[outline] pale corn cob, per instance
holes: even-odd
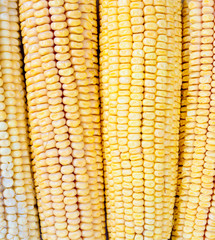
[[[214,62],[214,23],[215,19],[214,14],[215,6],[213,0],[205,1],[190,1],[184,1],[183,13],[184,17],[183,32],[184,42],[183,47],[184,62],[183,73],[183,89],[182,102],[183,104],[181,118],[182,125],[181,129],[180,170],[176,207],[175,220],[172,239],[185,240],[215,239],[214,184],[215,167],[214,142]]]
[[[12,0],[0,1],[0,90],[0,107],[1,105],[0,120],[0,178],[1,183],[0,192],[0,239],[4,240],[11,239],[18,239],[40,240],[37,210],[35,206],[36,202],[33,186],[29,153],[29,142],[27,134],[27,121],[25,99],[24,82],[21,58],[18,11],[18,1]]]

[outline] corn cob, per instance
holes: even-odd
[[[36,202],[33,186],[29,152],[29,141],[27,135],[27,126],[24,84],[20,47],[19,23],[18,14],[18,1],[14,0],[0,1],[0,109],[0,184],[0,239],[4,240],[11,239],[19,239],[40,240],[37,210],[35,206]]]
[[[33,166],[41,225],[42,238],[54,240],[81,239],[92,240],[105,238],[103,175],[103,169],[101,147],[100,124],[98,93],[97,35],[96,0],[62,0],[56,1],[20,0],[20,16],[25,58],[25,66],[31,142],[33,159]]]
[[[188,0],[183,3],[183,85],[181,123],[179,176],[178,187],[173,235],[172,239],[182,240],[195,239],[215,239],[215,221],[214,202],[215,204],[214,185],[215,165],[214,158],[214,76],[214,30],[214,10],[215,6],[213,0],[194,1]]]
[[[179,128],[180,108],[181,64],[181,0],[172,1],[158,0],[128,0],[118,1],[102,0],[100,4],[100,23],[101,27],[100,42],[100,75],[101,113],[103,141],[105,189],[107,214],[107,226],[110,239],[161,240],[169,239],[172,228],[173,210],[176,190]]]

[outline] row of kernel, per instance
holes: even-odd
[[[69,38],[69,30],[67,29],[68,25],[69,16],[68,14],[71,7],[77,9],[78,5],[76,4],[70,5],[63,1],[58,3],[53,1],[49,4],[52,10],[50,11],[54,34],[56,36],[59,38],[59,42],[55,42],[55,50],[57,53],[55,56],[57,63],[58,72],[60,77],[58,80],[60,83],[62,90],[62,104],[64,104],[64,111],[62,111],[62,116],[59,115],[59,119],[57,119],[55,127],[65,128],[64,132],[59,133],[59,148],[62,149],[60,159],[62,178],[62,199],[64,196],[64,206],[59,214],[60,217],[67,217],[67,226],[68,234],[69,238],[78,239],[81,234],[79,225],[80,221],[78,209],[78,199],[75,197],[77,193],[76,187],[74,182],[76,170],[74,166],[71,166],[73,158],[69,155],[72,153],[73,143],[69,139],[70,128],[72,125],[70,120],[73,113],[73,109],[77,111],[77,109],[72,106],[77,103],[76,95],[72,94],[76,88],[76,84],[74,84],[74,78],[73,73],[74,71],[72,66],[70,48],[69,43],[72,39]],[[65,223],[63,227],[63,221],[60,227],[65,229],[66,225]],[[62,120],[61,119],[63,116],[66,118]],[[66,24],[64,21],[66,18]]]
[[[85,57],[85,48],[89,48],[88,47],[89,42],[84,39],[84,27],[89,25],[89,23],[81,18],[89,11],[90,7],[87,3],[83,5],[81,1],[77,9],[77,17],[79,18],[77,21],[77,33],[76,31],[76,27],[68,29],[70,30],[71,49],[81,51],[77,57],[72,58],[72,64],[74,71],[75,82],[77,86],[77,92],[79,113],[80,135],[82,139],[82,142],[77,144],[77,149],[81,149],[80,150],[79,156],[73,156],[77,158],[77,163],[80,164],[82,157],[84,165],[78,171],[77,167],[76,177],[79,183],[76,185],[78,197],[78,205],[80,210],[80,222],[81,220],[80,228],[83,239],[90,239],[94,238],[93,221],[92,199],[91,195],[90,186],[90,177],[87,166],[88,164],[88,160],[91,160],[94,155],[93,147],[89,146],[90,141],[94,141],[92,137],[93,131],[90,126],[92,119],[90,104],[89,86],[88,88],[89,81],[87,78],[87,65]],[[84,174],[82,179],[80,174]]]
[[[72,67],[70,49],[68,45],[69,43],[69,33],[67,19],[67,9],[65,1],[54,2],[56,1],[49,1],[49,11],[51,22],[51,30],[54,36],[54,44],[53,57],[56,62],[57,75],[52,77],[51,81],[48,85],[52,86],[52,80],[55,84],[55,88],[50,89],[50,96],[53,92],[53,97],[51,96],[50,102],[56,109],[52,115],[52,124],[54,129],[56,145],[59,155],[59,162],[57,162],[57,173],[60,169],[61,177],[61,186],[62,190],[60,195],[53,201],[61,203],[60,202],[63,198],[63,203],[61,206],[57,206],[57,211],[55,211],[55,215],[58,219],[58,223],[54,225],[57,230],[61,230],[61,237],[66,238],[64,239],[71,238],[77,239],[80,235],[79,225],[80,219],[78,218],[79,214],[77,210],[77,199],[75,196],[77,193],[74,181],[75,178],[74,173],[74,166],[71,165],[73,159],[71,155],[72,151],[72,144],[69,138],[69,125],[67,120],[68,118],[67,114],[68,110],[72,109],[71,105],[77,101],[74,95],[71,99],[69,93],[75,88],[74,83],[74,76],[72,75],[74,71]],[[61,91],[57,102],[54,96],[54,91]],[[77,3],[73,5],[77,8]],[[74,213],[72,217],[72,212]]]
[[[80,212],[78,211],[79,205],[79,199],[75,195],[80,195],[81,190],[78,188],[82,187],[84,192],[87,185],[86,177],[82,183],[78,174],[81,172],[85,173],[86,171],[85,164],[87,163],[81,159],[83,158],[78,159],[80,155],[83,156],[83,139],[82,130],[80,119],[80,113],[79,109],[77,95],[78,97],[78,87],[76,82],[76,78],[75,67],[73,64],[79,61],[81,62],[81,58],[83,55],[83,50],[80,50],[77,42],[82,40],[81,34],[83,30],[80,19],[81,14],[79,10],[78,1],[73,1],[73,4],[70,4],[70,1],[65,1],[64,4],[67,25],[68,27],[68,43],[65,42],[64,51],[64,55],[69,50],[70,57],[71,67],[68,68],[67,76],[60,78],[62,84],[63,94],[63,99],[66,122],[68,127],[69,132],[69,136],[71,143],[73,161],[65,164],[72,164],[74,169],[74,180],[72,177],[72,181],[76,180],[72,194],[67,196],[67,203],[68,205],[66,209],[68,211],[67,215],[70,233],[69,234],[70,238],[79,239],[81,235],[81,226],[82,222],[81,213],[82,209],[80,207]],[[70,212],[75,210],[75,216]],[[71,209],[69,205],[72,205]]]
[[[119,40],[119,81],[117,101],[117,119],[116,117],[117,125],[117,138],[120,162],[117,165],[119,170],[122,169],[122,176],[120,180],[122,180],[122,192],[123,208],[120,213],[123,214],[124,223],[118,225],[119,231],[124,232],[125,234],[125,239],[134,239],[134,230],[133,207],[133,195],[132,172],[130,159],[129,146],[129,140],[135,139],[134,135],[129,134],[128,130],[129,110],[130,95],[131,79],[131,65],[132,47],[131,22],[131,14],[130,1],[120,2],[119,0],[118,5],[118,12],[119,36],[118,40]],[[116,216],[119,216],[118,212]]]
[[[92,52],[96,51],[97,47],[96,39],[93,39],[94,36],[93,33],[96,33],[96,28],[95,23],[94,16],[96,12],[96,2],[91,0],[92,1],[80,1],[82,8],[82,14],[81,19],[83,27],[84,45],[84,52],[86,71],[86,78],[88,82],[88,87],[85,89],[89,90],[89,98],[87,99],[90,106],[91,112],[89,112],[89,116],[86,124],[84,127],[86,133],[85,135],[86,143],[85,147],[87,151],[86,152],[86,162],[87,172],[89,176],[89,186],[91,198],[92,210],[92,215],[93,219],[92,221],[94,233],[94,238],[99,239],[101,236],[101,229],[100,206],[98,186],[97,178],[98,174],[96,159],[97,155],[94,134],[95,136],[94,122],[98,119],[93,115],[96,111],[91,104],[92,104],[92,99],[96,99],[96,94],[94,90],[94,81],[97,80],[93,77],[96,73],[94,67],[99,68],[94,62],[95,60]]]
[[[175,199],[174,199],[176,191],[178,155],[178,146],[179,130],[180,108],[180,99],[181,77],[181,16],[181,3],[177,0],[167,5],[167,12],[169,13],[169,17],[167,20],[168,53],[169,75],[172,86],[169,88],[170,94],[169,101],[168,103],[171,107],[171,116],[167,111],[167,126],[170,127],[171,135],[167,135],[167,139],[171,139],[169,144],[170,148],[170,153],[171,157],[166,170],[169,174],[167,178],[165,179],[167,188],[165,188],[165,192],[167,196],[164,204],[166,211],[164,215],[164,226],[167,225],[169,226],[167,230],[164,234],[167,238],[170,236],[172,228],[173,214],[174,205]],[[175,50],[173,50],[175,46]]]
[[[144,194],[144,188],[143,159],[141,141],[141,132],[142,112],[143,90],[144,68],[143,38],[144,26],[143,10],[144,6],[142,1],[135,1],[137,0],[131,2],[130,6],[131,24],[131,29],[133,36],[132,50],[131,65],[131,76],[130,97],[129,108],[128,131],[128,136],[134,136],[133,133],[138,137],[138,141],[136,138],[134,139],[128,137],[128,143],[132,173],[133,197],[133,216],[134,226],[135,240],[139,240],[143,239],[144,223],[144,208],[143,204]]]
[[[189,14],[191,23],[190,27],[191,31],[190,59],[189,64],[190,62],[190,76],[188,90],[188,111],[189,117],[187,117],[186,132],[187,134],[191,135],[190,139],[193,144],[191,147],[190,152],[192,152],[192,157],[193,159],[189,174],[191,178],[189,183],[188,190],[188,194],[189,198],[186,206],[186,210],[185,219],[189,219],[189,215],[193,215],[191,210],[187,215],[187,211],[192,207],[193,203],[191,203],[192,199],[191,199],[190,195],[195,192],[190,189],[191,186],[194,187],[195,182],[192,182],[195,180],[192,175],[193,170],[195,171],[193,164],[195,162],[199,162],[197,158],[197,154],[195,154],[195,146],[194,146],[196,135],[196,116],[198,108],[197,103],[199,89],[198,86],[198,80],[200,76],[200,61],[199,63],[200,55],[200,48],[199,48],[201,40],[201,13],[200,15],[201,7],[201,3],[199,2],[190,1],[189,6],[190,10]],[[188,239],[192,239],[192,233],[190,233],[190,228],[193,229],[193,223],[190,227],[188,222],[184,221],[183,232],[183,238]],[[190,129],[191,127],[194,129],[193,133]],[[189,147],[190,143],[186,141],[186,144],[189,144],[188,147]]]
[[[44,80],[40,81],[42,74],[41,62],[39,61],[40,55],[38,52],[39,47],[36,29],[36,26],[33,7],[33,2],[29,1],[20,2],[20,17],[24,48],[25,58],[26,83],[27,87],[27,98],[29,106],[29,115],[31,135],[31,140],[34,159],[33,162],[33,171],[35,171],[34,177],[35,177],[36,190],[38,202],[38,207],[40,215],[41,232],[44,239],[48,239],[47,228],[47,224],[45,220],[44,211],[43,207],[45,203],[42,200],[42,194],[40,194],[40,187],[43,181],[47,182],[47,178],[43,178],[44,174],[40,174],[39,173],[38,169],[41,168],[45,174],[46,168],[46,164],[45,160],[46,156],[44,153],[43,141],[41,139],[41,135],[40,130],[42,126],[39,125],[39,121],[37,117],[37,114],[40,109],[37,110],[36,105],[41,103],[40,97],[43,100],[46,93],[43,88],[44,84]],[[37,90],[37,95],[35,94],[34,90]],[[34,66],[34,70],[30,69]],[[43,191],[46,193],[48,191]]]
[[[202,94],[199,98],[199,108],[204,110],[209,109],[207,121],[208,119],[207,138],[205,148],[206,149],[204,162],[203,169],[201,189],[201,197],[198,210],[198,214],[200,219],[206,221],[206,227],[205,225],[204,235],[205,239],[213,239],[215,235],[215,230],[210,226],[214,226],[214,222],[213,218],[210,220],[210,214],[213,215],[214,197],[214,192],[213,188],[214,184],[214,159],[210,161],[207,156],[213,148],[214,142],[213,130],[214,120],[214,111],[215,113],[213,98],[214,88],[214,68],[213,64],[214,58],[213,54],[214,42],[214,24],[215,20],[214,15],[214,10],[215,6],[213,1],[203,2],[202,15],[203,13],[203,19],[202,44],[204,44],[204,47],[201,52],[201,63],[205,65],[204,72],[205,76],[211,75],[210,80],[208,77],[200,78]],[[202,197],[207,199],[204,203]],[[203,83],[207,88],[202,88]],[[209,91],[204,92],[208,89]],[[207,214],[204,212],[208,211]]]
[[[87,71],[87,75],[90,81],[90,85],[91,105],[93,120],[94,136],[93,134],[95,147],[96,155],[96,160],[98,192],[98,202],[96,206],[95,204],[96,209],[94,211],[96,216],[94,221],[96,223],[93,230],[97,231],[97,238],[104,238],[105,234],[104,203],[103,168],[103,162],[101,148],[101,133],[99,101],[98,72],[98,56],[97,58],[98,40],[97,20],[96,9],[96,2],[93,0],[90,1],[92,7],[90,12],[87,16],[91,16],[90,20],[92,24],[92,28],[89,32],[89,28],[83,31],[87,33],[86,35],[87,39],[91,40],[92,44],[92,48],[87,51],[91,53],[87,58],[87,67],[90,69]],[[89,65],[88,63],[89,60]]]
[[[30,164],[29,160],[30,160],[28,155],[26,151],[25,157],[24,155],[23,157],[23,161],[20,162],[20,164],[24,163],[24,167],[25,169],[30,167],[29,164]],[[33,209],[29,208],[30,218],[31,219],[29,220],[34,222],[30,224],[33,225],[38,224],[36,218],[35,220],[33,215],[36,214],[35,209]],[[20,117],[22,116],[23,119],[26,118],[25,113],[25,109],[23,108],[20,109],[21,114]],[[22,136],[23,142],[25,138],[25,144],[29,143],[28,142],[27,138],[26,133],[24,134],[23,132],[23,138]],[[24,7],[26,11],[30,9],[31,5],[29,5],[26,1],[25,5],[27,5]],[[20,18],[24,17],[23,16],[23,8],[21,8],[20,11]],[[23,89],[22,91],[18,93],[18,95],[22,95],[24,94]],[[21,27],[23,29],[27,26],[24,24],[22,24]],[[25,181],[29,183],[30,183],[29,179],[26,178]],[[34,119],[30,118],[30,122],[32,120]],[[33,205],[33,199],[31,199],[32,203]],[[37,235],[38,234],[35,234],[35,238]],[[25,147],[24,143],[23,146]],[[30,188],[29,190],[31,190]],[[31,192],[32,194],[32,191]],[[29,197],[30,199],[30,196]]]
[[[31,107],[35,105],[36,98],[35,100],[33,92],[28,92],[27,98],[33,101],[28,101],[29,105],[29,115],[31,143],[32,148],[33,166],[34,175],[36,191],[37,194],[39,214],[40,212],[40,224],[42,228],[42,233],[45,238],[45,227],[46,225],[44,221],[45,217],[41,217],[43,215],[42,212],[43,210],[41,206],[41,200],[39,195],[38,182],[41,179],[43,182],[43,179],[37,177],[35,170],[36,166],[35,163],[39,163],[41,158],[39,153],[35,155],[34,153],[34,149],[41,149],[41,141],[37,142],[34,140],[41,139],[41,135],[39,131],[38,120],[36,117],[34,108]],[[33,47],[35,42],[35,25],[31,21],[33,16],[32,7],[32,2],[25,1],[20,3],[20,15],[22,34],[23,35],[24,51],[26,55],[24,60],[26,64],[24,70],[30,70],[31,66],[29,66],[29,69],[26,68],[30,63],[31,58],[34,59],[41,57],[39,54],[34,52],[33,49],[36,47]],[[32,75],[27,72],[26,73],[27,82],[26,80],[27,87],[34,82],[28,80],[31,76],[35,76],[41,72],[39,67],[36,71],[32,72]],[[29,54],[26,53],[29,51]],[[26,20],[29,19],[30,21]]]
[[[7,230],[7,223],[5,218],[4,199],[4,190],[6,190],[4,185],[3,183],[4,179],[1,175],[0,182],[0,220],[2,224],[1,223],[0,230],[0,239],[4,239],[6,238]],[[0,64],[0,103],[2,106],[2,112],[4,109],[4,102],[3,104],[4,96],[4,91],[2,87],[3,83],[2,77],[1,66]],[[1,139],[3,134],[4,136],[6,129],[7,131],[7,125],[5,129],[5,125],[3,121],[6,120],[3,118],[5,117],[1,118],[0,131]],[[3,164],[8,164],[8,160],[7,156],[1,156],[0,161],[0,167],[1,169]],[[1,154],[3,150],[4,152],[4,145],[2,144],[0,144],[0,148]],[[0,170],[0,174],[2,174],[2,170]],[[3,46],[1,45],[0,45],[1,48]],[[1,4],[0,6],[2,7]],[[2,142],[2,139],[1,140]]]
[[[163,33],[159,28],[158,22],[160,17],[159,12],[160,8],[155,4],[150,4],[145,1],[144,14],[145,30],[143,44],[144,42],[145,62],[145,79],[144,83],[145,89],[143,104],[143,126],[142,130],[143,134],[142,138],[144,142],[142,143],[144,158],[144,174],[145,181],[144,185],[145,187],[144,192],[145,218],[144,233],[148,239],[153,239],[154,236],[158,240],[162,234],[162,209],[163,195],[162,197],[163,183],[163,164],[164,153],[163,149],[164,139],[164,123],[158,123],[166,119],[158,116],[160,112],[162,116],[162,109],[159,111],[160,106],[155,102],[159,100],[159,96],[156,96],[159,89],[159,82],[157,83],[159,73],[162,70],[158,70],[159,64],[156,59],[163,53],[159,51],[159,35]],[[159,102],[165,101],[165,98],[161,96]],[[164,76],[163,81],[164,87],[166,82]],[[146,145],[143,143],[148,139],[148,144]]]
[[[164,94],[166,98],[165,103],[166,103],[165,120],[164,149],[165,149],[164,172],[164,184],[163,207],[164,207],[163,214],[163,227],[162,225],[163,230],[162,235],[163,239],[167,239],[170,237],[170,233],[172,224],[172,215],[173,209],[171,209],[171,202],[174,201],[174,192],[171,187],[172,181],[171,177],[175,175],[174,168],[172,169],[171,162],[172,164],[173,158],[172,153],[175,153],[172,147],[173,142],[170,140],[173,138],[174,134],[173,130],[174,126],[174,120],[173,122],[174,114],[174,106],[173,108],[174,100],[174,86],[178,84],[174,82],[174,70],[175,72],[174,65],[173,51],[174,45],[174,2],[176,1],[166,2],[165,10],[160,10],[161,14],[166,13],[165,28],[164,32],[166,35],[166,37],[162,36],[162,30],[160,36],[164,42],[160,46],[160,50],[162,53],[162,48],[166,50],[167,56],[162,56],[161,58],[167,65],[160,68],[162,70],[160,76],[164,74],[166,81],[166,94]]]
[[[110,182],[110,194],[114,199],[114,211],[111,211],[111,215],[114,220],[115,217],[115,225],[111,224],[110,235],[110,239],[120,238],[124,238],[124,232],[120,229],[118,229],[118,226],[123,225],[124,221],[122,212],[124,212],[123,206],[122,193],[122,186],[121,188],[122,180],[122,174],[121,169],[115,169],[114,165],[120,162],[120,158],[119,153],[117,139],[117,124],[116,120],[117,116],[117,107],[118,87],[119,83],[118,79],[119,75],[119,37],[118,12],[118,1],[109,1],[108,4],[108,33],[107,33],[109,44],[108,55],[109,71],[108,88],[109,92],[108,96],[109,96],[108,120],[107,127],[109,142],[111,163],[110,168],[111,173],[113,178]]]
[[[164,27],[159,36],[162,40],[160,43],[159,49],[161,53],[161,58],[163,61],[160,66],[160,76],[163,76],[165,79],[166,87],[165,85],[166,95],[160,87],[158,95],[165,97],[165,101],[161,102],[166,104],[165,107],[165,118],[164,125],[165,123],[164,136],[164,163],[163,170],[164,168],[163,177],[164,180],[163,205],[162,235],[162,239],[168,239],[170,234],[169,233],[171,224],[171,213],[170,204],[173,199],[174,202],[174,197],[171,196],[172,192],[171,185],[171,177],[174,173],[171,168],[172,156],[172,146],[171,148],[172,141],[169,139],[173,138],[173,119],[174,111],[173,107],[174,99],[174,63],[173,53],[174,43],[173,45],[174,37],[174,10],[173,6],[175,1],[167,2],[164,10],[160,9],[159,13],[162,15],[165,13],[165,18],[162,19],[165,21]],[[162,48],[165,49],[166,57],[162,53]],[[160,23],[162,24],[162,20]],[[167,35],[165,36],[161,34]]]
[[[214,137],[212,125],[214,125],[214,109],[215,111],[214,104],[215,104],[214,99],[214,86],[215,74],[214,76],[215,70],[213,66],[212,73],[211,89],[210,102],[209,125],[210,129],[208,128],[207,136],[207,140],[208,146],[210,143],[210,145],[208,150],[210,150],[214,142]],[[214,189],[212,189],[212,195],[211,202],[209,210],[207,214],[207,225],[205,229],[205,235],[204,235],[206,240],[213,239],[214,239],[215,235],[215,227],[214,229],[215,223],[214,219],[215,214],[214,210],[215,204],[215,200]],[[209,175],[210,176],[213,174],[214,177],[214,169],[215,159],[213,155],[212,156],[211,151],[208,151],[206,153],[205,161],[204,165],[205,169],[203,173],[205,174],[205,173]],[[213,9],[211,6],[207,7],[203,8],[210,13],[214,14],[215,8],[214,2],[213,4]],[[203,184],[204,187],[209,187],[214,186],[214,180],[212,183],[211,180],[208,184],[205,180]],[[215,57],[214,58],[213,50],[211,49],[207,51],[207,56],[213,56],[213,62]],[[214,34],[214,29],[212,29],[212,32],[210,29],[210,33]],[[213,49],[215,44],[213,40]],[[214,40],[214,36],[213,34],[213,38]]]
[[[157,34],[157,27],[156,23],[157,19],[155,15],[155,9],[154,4],[144,1],[144,7],[143,11],[144,15],[144,36],[143,40],[144,60],[144,87],[143,101],[142,130],[142,143],[144,163],[143,162],[144,170],[144,231],[144,238],[152,239],[154,232],[154,228],[156,220],[155,210],[154,203],[155,205],[154,198],[155,191],[154,166],[155,161],[154,154],[155,150],[154,145],[154,134],[155,118],[154,114],[155,108],[155,95],[156,91],[155,86],[156,86],[155,79],[156,79],[155,74],[157,70],[155,64],[156,66],[156,54],[155,49]]]
[[[173,7],[174,1],[169,2],[167,1],[164,7],[164,2],[158,5],[156,11],[156,15],[158,19],[158,38],[159,40],[157,44],[158,64],[157,92],[156,103],[156,111],[158,116],[156,117],[157,123],[157,131],[160,131],[164,133],[163,137],[164,141],[160,142],[161,139],[157,138],[155,141],[159,156],[165,158],[157,161],[163,161],[163,167],[159,173],[159,174],[163,175],[163,201],[160,205],[158,201],[158,213],[159,211],[159,207],[163,206],[162,221],[162,239],[168,239],[170,234],[169,233],[172,224],[171,221],[171,215],[170,202],[175,200],[171,195],[171,175],[175,174],[171,168],[172,155],[171,140],[170,140],[173,134],[172,130],[173,128],[173,107],[174,95],[173,88],[174,84],[173,73],[174,69],[173,58],[173,50],[174,26],[173,24],[174,20],[173,15],[174,11]],[[160,155],[159,153],[159,149],[161,150]],[[163,112],[164,108],[166,110]]]

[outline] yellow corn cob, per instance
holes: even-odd
[[[97,40],[96,0],[61,0],[57,1],[37,0],[20,0],[20,15],[25,57],[25,67],[31,138],[36,189],[40,215],[42,236],[44,240],[48,239],[55,240],[81,239],[92,240],[105,238],[103,175],[103,169],[101,147],[98,89]]]
[[[179,240],[215,239],[215,213],[214,208],[215,204],[214,179],[215,172],[214,137],[214,68],[214,36],[215,6],[214,1],[210,0],[196,1],[188,0],[183,3],[183,81],[180,144],[179,176],[175,216],[175,219],[172,239]]]
[[[36,201],[33,186],[29,153],[29,141],[27,135],[27,124],[24,86],[20,48],[20,43],[18,11],[18,1],[14,0],[8,0],[4,1],[0,1],[0,170],[0,239],[4,240],[11,239],[19,239],[40,240],[39,232],[38,215],[35,205]]]
[[[181,0],[172,1],[164,0],[113,0],[102,0],[100,4],[100,23],[101,27],[100,42],[100,85],[104,163],[104,172],[106,192],[107,224],[110,239],[161,240],[169,239],[172,227],[173,210],[176,190],[179,128],[180,104],[181,68]]]

